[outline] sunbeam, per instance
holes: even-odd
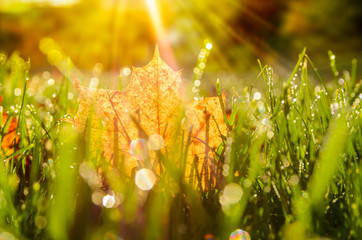
[[[154,28],[156,34],[156,38],[161,54],[163,54],[164,59],[166,59],[168,63],[172,68],[176,69],[177,65],[173,54],[172,49],[170,44],[164,27],[162,23],[158,9],[156,0],[146,0],[147,5],[148,9]]]

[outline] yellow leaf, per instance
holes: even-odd
[[[187,133],[192,129],[186,169],[186,177],[191,175],[191,167],[196,156],[199,160],[196,165],[200,176],[206,176],[205,181],[210,178],[210,174],[216,174],[215,157],[215,150],[222,141],[220,134],[225,135],[226,129],[218,97],[207,98],[200,100],[196,100],[186,106],[186,114],[184,112],[185,104],[180,100],[181,77],[181,71],[174,71],[160,58],[157,46],[154,56],[150,63],[140,68],[133,68],[131,79],[125,92],[111,90],[86,88],[75,80],[75,85],[81,96],[79,109],[74,118],[73,122],[77,128],[84,132],[86,126],[90,123],[90,134],[86,137],[91,139],[91,149],[101,151],[106,158],[113,160],[120,154],[124,154],[126,167],[128,174],[134,167],[145,166],[158,172],[160,168],[155,160],[155,151],[160,150],[164,152],[164,147],[171,151],[177,141],[180,142],[180,136],[176,136],[181,128]],[[181,119],[186,115],[186,123],[181,127]],[[115,152],[116,148],[120,152]]]

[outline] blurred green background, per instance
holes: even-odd
[[[217,78],[246,79],[251,72],[254,80],[257,58],[274,67],[279,74],[289,74],[296,60],[297,55],[304,46],[322,74],[330,74],[327,50],[333,50],[341,69],[349,68],[351,58],[361,60],[362,14],[362,5],[360,0],[322,0],[318,1],[306,0],[287,1],[283,0],[226,0],[222,1],[192,0],[2,0],[0,4],[0,50],[9,54],[17,50],[24,59],[31,58],[33,72],[49,68],[46,57],[39,49],[39,41],[45,37],[53,38],[80,69],[84,71],[91,71],[97,63],[101,63],[104,70],[118,73],[121,66],[142,66],[150,60],[157,42],[161,45],[161,54],[172,67],[184,70],[184,79],[191,79],[193,68],[197,62],[197,56],[206,39],[214,44],[205,72],[205,78],[213,81]],[[160,27],[154,24],[150,13],[152,4],[157,7]],[[160,39],[170,46],[163,48]],[[225,73],[231,74],[227,78]]]

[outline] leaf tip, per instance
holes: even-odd
[[[156,44],[155,47],[154,54],[153,58],[159,58],[160,57],[158,44]]]

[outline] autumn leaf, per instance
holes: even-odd
[[[180,92],[181,84],[181,71],[174,71],[162,60],[156,47],[155,53],[150,63],[143,67],[133,69],[130,82],[125,92],[111,90],[88,88],[82,85],[75,79],[75,85],[81,96],[80,106],[72,122],[80,131],[85,132],[89,125],[90,131],[87,137],[91,139],[91,148],[102,151],[106,158],[114,160],[119,157],[119,152],[124,153],[128,172],[133,168],[144,165],[158,172],[160,167],[154,160],[154,152],[160,149],[171,148],[176,139],[181,139],[177,135],[181,127],[183,131],[190,133],[189,149],[187,158],[186,175],[195,174],[199,176],[208,176],[215,171],[215,151],[222,141],[220,136],[225,135],[226,126],[223,120],[223,115],[218,97],[207,98],[200,100],[195,100],[190,104],[186,105],[181,100]],[[187,122],[181,126],[180,122],[184,116]],[[198,160],[195,165],[195,158]]]
[[[219,97],[210,97],[193,101],[187,108],[186,116],[189,129],[192,129],[191,136],[191,141],[188,154],[188,159],[187,164],[188,168],[187,172],[191,175],[197,174],[201,177],[202,185],[207,184],[213,185],[216,178],[218,165],[215,160],[216,149],[222,141],[221,136],[226,134],[226,125],[223,121],[224,116],[220,106],[220,102]],[[200,162],[197,165],[197,173],[192,173],[192,167],[196,159]],[[225,95],[222,93],[222,99],[225,100]]]
[[[19,139],[18,135],[15,139],[17,124],[17,119],[15,118],[11,118],[9,119],[7,114],[3,112],[3,108],[4,107],[0,106],[0,114],[1,114],[0,118],[2,119],[1,124],[1,128],[3,132],[4,135],[2,136],[1,143],[1,149],[4,154],[9,155],[13,153],[14,151],[13,146],[14,148],[14,141],[17,143]],[[2,101],[2,96],[0,96],[0,105]]]

